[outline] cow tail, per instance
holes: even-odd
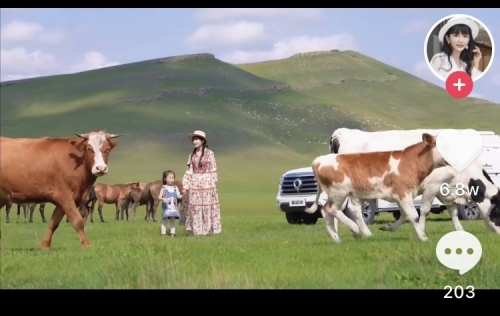
[[[314,203],[309,207],[304,208],[305,212],[310,213],[310,214],[315,213],[318,207],[319,198],[321,193],[322,193],[322,189],[318,186],[317,194]]]

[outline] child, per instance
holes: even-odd
[[[178,199],[182,198],[182,195],[176,185],[174,185],[175,178],[175,174],[172,170],[168,170],[163,172],[162,176],[163,184],[159,194],[158,199],[162,201],[162,216],[161,235],[166,237],[167,223],[170,219],[170,235],[173,239],[176,235],[175,233],[176,225],[175,220],[180,218],[180,216],[177,204]]]

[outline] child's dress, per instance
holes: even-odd
[[[175,186],[163,185],[163,198],[167,198],[169,202],[165,203],[166,202],[162,201],[162,217],[163,219],[168,218],[177,218],[177,220],[180,216],[177,203],[180,193],[177,187],[178,186]]]

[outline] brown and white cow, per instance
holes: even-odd
[[[321,188],[327,195],[328,199],[321,211],[332,239],[336,242],[340,242],[337,219],[348,226],[353,232],[356,238],[360,238],[362,233],[367,236],[372,235],[362,217],[361,205],[367,200],[379,198],[398,203],[404,217],[412,222],[419,238],[423,241],[428,240],[419,225],[419,216],[413,204],[414,198],[417,194],[420,183],[436,168],[447,164],[437,150],[435,137],[426,133],[422,133],[422,141],[399,151],[393,151],[347,154],[330,154],[317,157],[312,163],[312,167],[316,180]],[[343,213],[343,205],[348,197],[352,204],[350,208],[355,221],[352,220]],[[314,213],[318,207],[317,200],[312,206],[304,210],[309,213]]]
[[[107,133],[103,131],[93,131],[83,134],[74,134],[78,137],[60,138],[44,137],[40,138],[14,138],[0,137],[1,154],[0,159],[0,207],[12,203],[51,203],[56,206],[49,223],[49,229],[42,242],[41,248],[46,249],[50,248],[54,232],[58,227],[65,213],[79,235],[81,244],[85,248],[90,247],[90,243],[84,231],[84,222],[77,206],[81,203],[83,197],[88,196],[89,191],[98,177],[107,174],[109,153],[117,144],[113,139],[122,135]]]

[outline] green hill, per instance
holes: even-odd
[[[5,82],[1,85],[1,135],[14,137],[65,136],[96,129],[103,129],[123,135],[111,157],[109,175],[99,181],[113,183],[137,180],[146,181],[157,179],[163,169],[172,168],[181,176],[189,153],[192,147],[186,136],[195,129],[205,130],[212,141],[211,147],[215,152],[220,171],[220,187],[227,198],[241,199],[241,193],[264,192],[272,204],[280,175],[288,169],[309,165],[314,157],[327,151],[329,137],[335,128],[345,126],[371,130],[392,128],[463,127],[500,132],[497,121],[500,116],[500,106],[478,99],[455,100],[448,96],[445,90],[376,60],[352,51],[337,51],[299,54],[282,60],[240,65],[233,65],[220,61],[210,54],[187,55],[145,61],[79,73]]]

